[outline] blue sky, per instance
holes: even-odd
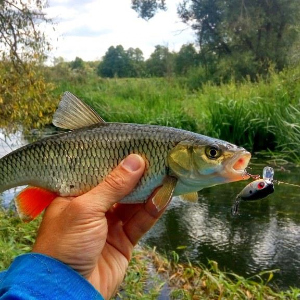
[[[109,47],[112,46],[122,45],[126,50],[130,47],[139,48],[143,51],[145,58],[148,58],[154,50],[155,45],[161,45],[168,46],[170,50],[178,51],[183,44],[194,42],[194,35],[190,28],[183,24],[177,16],[176,10],[178,1],[167,1],[168,9],[166,12],[159,12],[153,19],[146,21],[138,17],[135,11],[131,9],[131,0],[88,0],[84,1],[76,0],[49,0],[49,7],[45,10],[49,17],[53,18],[56,24],[54,33],[50,28],[46,31],[52,42],[54,47],[50,54],[50,58],[62,56],[66,61],[74,60],[76,56],[80,57],[84,60],[98,60],[102,58]]]

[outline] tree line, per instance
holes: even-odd
[[[63,58],[55,58],[53,62],[55,66],[66,64],[73,70],[87,70],[92,66],[97,74],[97,75],[106,78],[144,77],[161,77],[186,74],[188,70],[198,65],[198,54],[193,44],[188,44],[182,46],[179,52],[170,51],[168,47],[160,45],[155,46],[155,49],[148,59],[144,59],[144,56],[142,50],[138,48],[129,48],[125,50],[122,45],[112,46],[108,49],[100,62],[85,62],[81,57],[76,57],[72,62],[65,62]]]
[[[266,75],[270,68],[280,71],[291,63],[299,62],[300,42],[299,36],[300,28],[300,6],[298,0],[182,0],[178,6],[177,12],[182,21],[195,30],[196,42],[200,49],[199,55],[201,63],[209,73],[219,72],[221,68],[226,69],[228,74],[238,78],[248,76],[253,80],[258,74]],[[132,8],[137,12],[139,16],[147,20],[154,17],[158,10],[167,10],[167,3],[163,0],[132,0]]]
[[[110,47],[98,67],[98,75],[105,77],[115,77],[171,76],[169,75],[192,76],[201,81],[211,81],[217,83],[248,78],[254,81],[258,78],[267,78],[271,71],[279,72],[292,65],[299,64],[300,58],[300,9],[299,0],[181,0],[178,5],[177,12],[182,21],[193,29],[196,37],[195,42],[197,49],[191,44],[182,46],[178,53],[170,52],[167,46],[156,46],[149,59],[143,60],[141,49],[132,49],[124,50],[122,46]],[[167,9],[167,3],[163,0],[132,0],[132,7],[140,17],[146,20],[153,18],[158,11]]]

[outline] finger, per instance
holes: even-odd
[[[142,209],[146,209],[150,215],[151,215],[155,218],[160,216],[163,212],[165,210],[161,211],[158,211],[152,200],[161,187],[159,187],[155,189],[146,202],[147,203],[130,204],[126,204],[118,203],[114,205],[113,210],[114,214],[116,214],[123,223],[125,223],[130,219],[131,219],[133,215],[137,213],[138,210]],[[170,201],[168,201],[166,205],[167,207]]]
[[[146,203],[128,204],[117,203],[113,208],[113,213],[117,215],[119,219],[120,220],[124,223],[125,223],[130,219],[131,219],[134,214],[139,210],[142,209],[145,204]]]
[[[132,191],[140,179],[144,172],[145,166],[145,162],[140,155],[132,154],[127,157],[96,187],[85,194],[77,198],[78,201],[87,201],[88,204],[94,206],[104,212],[108,211],[111,206],[122,199]]]
[[[151,198],[147,200],[147,201],[141,209],[136,211],[136,213],[124,224],[123,229],[125,233],[130,240],[134,246],[146,232],[150,230],[164,212],[166,209],[170,201],[167,204],[162,210],[158,211],[153,203]]]

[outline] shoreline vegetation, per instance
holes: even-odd
[[[159,254],[155,249],[151,249],[143,245],[138,245],[134,251],[132,259],[125,278],[117,294],[114,299],[145,299],[157,299],[159,296],[171,299],[183,299],[190,300],[205,299],[209,300],[213,299],[252,300],[256,299],[267,300],[294,300],[298,300],[300,295],[300,289],[291,287],[288,291],[277,291],[269,286],[272,281],[273,275],[273,271],[265,271],[260,274],[247,278],[228,272],[224,272],[219,269],[216,261],[210,261],[208,267],[201,265],[193,265],[189,262],[181,262],[182,258],[177,253],[173,251],[167,255]],[[35,239],[37,229],[41,220],[41,217],[30,223],[22,223],[20,219],[16,217],[13,211],[8,211],[0,210],[0,241],[1,245],[0,258],[0,270],[4,270],[8,267],[15,256],[25,253],[30,251]]]

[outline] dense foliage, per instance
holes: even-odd
[[[53,112],[55,104],[49,93],[52,89],[52,85],[44,81],[44,76],[41,70],[41,64],[44,60],[46,51],[50,49],[50,44],[46,39],[40,24],[51,23],[46,17],[43,10],[47,3],[43,0],[28,1],[16,0],[4,0],[0,2],[0,115],[0,126],[4,126],[11,129],[16,129],[18,125],[27,126],[38,127],[48,123],[49,119]]]
[[[4,59],[8,59],[13,62],[15,67],[19,67],[25,62],[37,59],[44,55],[46,51],[50,49],[50,44],[46,39],[43,31],[38,24],[52,22],[48,20],[43,12],[43,8],[47,5],[47,1],[43,0],[28,1],[18,0],[2,0],[0,3],[0,56]]]
[[[16,72],[14,68],[10,62],[0,61],[0,126],[5,128],[8,130],[16,130],[18,126],[22,126],[25,129],[41,127],[46,124],[50,123],[57,101],[53,101],[53,96],[51,92],[53,89],[53,84],[45,82],[44,75],[41,69],[34,65],[24,65],[23,71]]]
[[[281,70],[291,62],[291,57],[295,57],[299,49],[299,30],[300,8],[298,0],[234,0],[230,1],[218,0],[182,0],[178,7],[178,16],[195,31],[197,44],[200,48],[199,57],[200,64],[204,66],[208,76],[217,73],[224,79],[234,78],[242,78],[248,75],[254,81],[258,74],[263,75],[268,74],[270,67]],[[150,19],[160,7],[160,1],[148,1],[148,6],[143,5],[143,1],[132,1],[132,7],[143,19]],[[162,9],[166,8],[164,3]]]
[[[156,13],[159,10],[166,10],[166,7],[165,0],[132,0],[132,8],[136,11],[138,12],[139,16],[140,16],[144,19],[148,20],[152,18]]]
[[[108,50],[102,60],[98,66],[97,73],[99,76],[111,78],[116,77],[142,77],[144,74],[144,59],[142,51],[138,48],[134,49],[135,48],[129,48],[128,50],[124,50],[123,46],[119,45],[115,47],[111,46]]]

